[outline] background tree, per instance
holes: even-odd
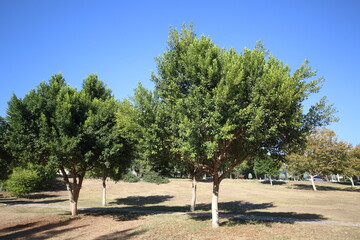
[[[77,204],[82,183],[86,172],[101,167],[117,155],[127,146],[123,144],[123,139],[115,139],[111,132],[107,132],[114,123],[110,121],[101,122],[100,120],[106,115],[104,106],[113,107],[114,101],[110,90],[105,88],[104,84],[94,75],[90,75],[84,82],[82,91],[78,91],[67,85],[62,75],[54,75],[49,82],[42,82],[36,90],[32,90],[22,99],[13,96],[9,103],[8,111],[9,133],[9,141],[8,145],[15,157],[22,162],[29,162],[47,165],[50,161],[58,166],[63,176],[69,195],[72,215],[77,215]],[[72,178],[72,184],[68,176],[68,172]],[[115,140],[114,143],[107,142]]]
[[[347,160],[343,167],[343,172],[344,176],[348,177],[352,185],[353,188],[354,186],[354,182],[353,177],[355,176],[359,177],[360,175],[360,145],[357,145],[357,146],[351,149],[348,156]]]
[[[331,119],[332,108],[326,105],[324,99],[310,109],[308,114],[303,114],[302,103],[310,94],[315,93],[321,88],[317,85],[322,79],[313,80],[307,83],[306,79],[315,77],[315,72],[305,63],[292,74],[289,67],[268,53],[260,43],[252,50],[246,49],[240,54],[233,49],[227,50],[221,49],[217,46],[207,37],[203,36],[197,38],[191,27],[187,29],[185,25],[181,32],[171,29],[167,49],[162,56],[157,58],[158,73],[152,77],[155,84],[155,93],[167,110],[173,136],[172,144],[173,150],[181,155],[182,160],[211,175],[213,179],[212,218],[214,227],[219,226],[218,211],[218,199],[220,182],[240,163],[259,154],[283,154],[293,146],[303,142],[307,134],[313,127],[328,123]]]
[[[265,156],[257,158],[254,163],[254,171],[258,174],[265,174],[268,176],[271,186],[273,185],[272,181],[272,177],[280,175],[279,174],[279,170],[282,164],[282,162],[272,156],[266,155]]]
[[[83,87],[82,91],[87,98],[87,100],[90,106],[90,111],[84,125],[84,137],[86,137],[91,147],[91,157],[93,162],[97,162],[97,166],[93,170],[93,174],[94,174],[102,178],[103,194],[102,206],[106,206],[106,179],[109,177],[116,181],[120,180],[122,175],[130,165],[134,155],[135,146],[129,135],[124,136],[124,130],[120,128],[122,127],[117,125],[117,114],[127,114],[120,111],[121,105],[127,103],[120,103],[111,95],[111,91],[100,81],[96,75],[90,75],[83,83]]]
[[[314,181],[314,176],[321,176],[328,175],[332,173],[337,173],[341,172],[347,157],[349,145],[342,141],[338,142],[335,132],[331,130],[323,128],[324,129],[318,129],[311,134],[311,135],[307,137],[307,142],[305,148],[299,153],[294,153],[288,156],[289,164],[291,168],[300,173],[308,173],[310,176],[313,188],[315,191],[317,190]]]
[[[5,120],[4,118],[0,117],[0,181],[6,180],[11,173],[12,171],[12,165],[13,165],[11,156],[9,151],[6,147],[8,132],[9,125],[8,124]]]

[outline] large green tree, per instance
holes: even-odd
[[[13,164],[11,156],[9,151],[6,147],[8,132],[9,125],[8,124],[5,120],[4,118],[0,117],[0,181],[2,180],[6,180],[10,174],[12,170],[12,166]]]
[[[350,148],[350,145],[342,141],[338,141],[335,132],[331,130],[323,128],[324,129],[316,129],[312,134],[307,137],[307,141],[305,147],[301,151],[297,153],[293,153],[287,156],[289,165],[293,170],[299,173],[306,173],[310,175],[310,177],[314,191],[318,190],[317,189],[314,182],[314,176],[318,175],[321,176],[325,176],[331,174],[341,173],[346,165],[346,161],[348,157],[348,152]]]
[[[121,138],[114,127],[116,123],[115,113],[117,104],[109,89],[99,80],[96,75],[91,75],[84,81],[82,90],[78,91],[66,84],[64,78],[60,75],[53,75],[49,82],[42,82],[36,89],[32,90],[22,99],[18,98],[14,95],[10,101],[8,109],[9,137],[8,145],[14,157],[23,162],[34,162],[38,164],[45,164],[52,162],[58,166],[62,174],[68,190],[72,215],[77,215],[77,204],[82,183],[86,172],[98,168],[103,168],[118,159],[118,165],[127,164],[126,157],[118,158],[128,153],[128,143],[126,138]],[[69,173],[72,178],[68,178]]]
[[[283,154],[293,146],[301,144],[310,130],[316,126],[328,123],[331,119],[332,110],[323,99],[305,114],[301,103],[311,94],[318,92],[322,78],[306,81],[315,76],[316,72],[310,69],[306,61],[299,69],[292,71],[289,67],[268,53],[260,43],[253,50],[245,49],[243,53],[239,53],[232,49],[228,50],[220,48],[204,35],[197,37],[193,30],[184,26],[181,32],[171,28],[167,50],[157,60],[157,74],[153,74],[152,78],[155,85],[155,94],[166,109],[172,135],[172,150],[180,155],[182,160],[198,169],[211,175],[213,180],[212,221],[214,227],[219,226],[218,207],[219,186],[221,182],[237,165],[254,156],[268,154]]]

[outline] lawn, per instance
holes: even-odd
[[[42,239],[69,239],[73,238],[90,239],[357,239],[360,235],[360,187],[356,186],[353,190],[349,185],[321,182],[317,183],[319,191],[312,191],[310,182],[277,182],[274,186],[256,181],[226,179],[221,183],[219,200],[220,216],[234,215],[250,217],[256,216],[293,219],[290,223],[275,221],[262,221],[256,218],[252,220],[221,218],[221,227],[217,229],[212,229],[210,219],[206,214],[210,212],[212,182],[202,181],[198,183],[197,213],[204,214],[197,216],[151,213],[150,211],[181,212],[188,212],[191,195],[191,180],[177,179],[172,179],[169,184],[158,185],[144,182],[130,183],[108,181],[108,205],[104,211],[84,209],[77,218],[70,217],[68,210],[59,208],[68,206],[67,193],[60,183],[54,190],[36,193],[32,194],[29,199],[13,199],[2,196],[0,202],[0,217],[5,220],[0,225],[0,239],[26,239],[30,237]],[[88,180],[84,184],[80,194],[79,207],[101,207],[102,188],[100,180]],[[130,213],[117,211],[124,209],[147,211],[145,213]],[[29,207],[28,203],[37,203],[54,208]],[[352,222],[359,226],[351,226]],[[302,220],[314,220],[308,222]]]

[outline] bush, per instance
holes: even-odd
[[[26,168],[15,168],[7,181],[5,181],[5,188],[12,196],[19,197],[26,197],[30,193],[48,187],[51,182],[55,179],[56,175],[56,168],[50,165],[45,166],[37,165],[30,165]]]
[[[16,168],[5,183],[6,190],[10,193],[10,195],[18,197],[22,197],[26,196],[37,189],[40,183],[40,178],[37,173],[34,169],[28,169]]]
[[[143,181],[152,183],[161,184],[169,183],[170,182],[168,178],[160,176],[158,173],[151,171],[144,173]]]
[[[122,181],[132,183],[140,181],[140,178],[133,174],[134,173],[129,172],[122,177]]]

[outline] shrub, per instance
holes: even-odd
[[[151,171],[144,173],[143,181],[152,183],[161,184],[169,183],[170,182],[168,178],[160,176],[158,173]]]
[[[6,190],[10,193],[10,195],[18,197],[23,197],[36,190],[40,183],[40,178],[37,173],[34,169],[28,169],[16,168],[5,183]]]
[[[133,174],[134,173],[129,172],[123,176],[122,179],[124,182],[128,182],[132,183],[140,181],[140,178]]]
[[[45,166],[39,165],[30,165],[26,168],[15,168],[7,181],[5,181],[5,188],[12,196],[19,197],[26,197],[30,193],[48,187],[51,182],[55,179],[56,175],[56,168],[50,165]]]

